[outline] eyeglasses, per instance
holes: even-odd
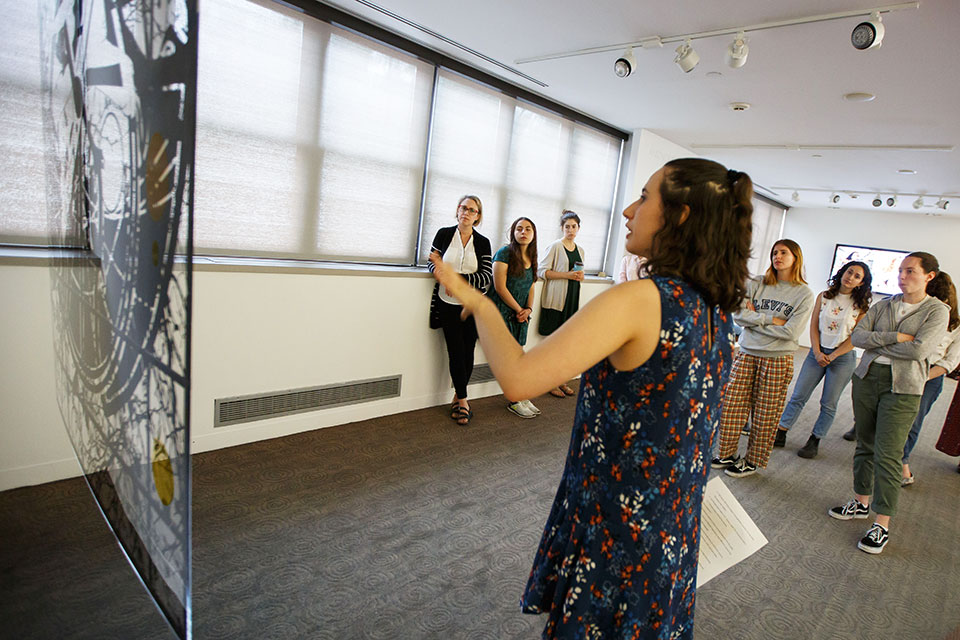
[[[458,211],[464,211],[469,213],[472,215],[479,215],[479,210],[475,208],[464,206],[466,205],[458,205]]]

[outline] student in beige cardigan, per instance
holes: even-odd
[[[580,218],[574,211],[564,210],[559,221],[564,236],[550,245],[539,265],[538,276],[544,280],[541,299],[541,312],[538,327],[539,334],[546,336],[551,334],[579,309],[580,284],[583,280],[584,249],[575,243],[575,239],[580,229]],[[552,395],[559,398],[574,395],[574,391],[565,383],[549,391]]]

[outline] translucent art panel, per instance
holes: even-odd
[[[196,94],[196,4],[194,0],[156,0],[145,2],[40,1],[42,108],[45,147],[47,208],[51,227],[80,238],[83,249],[58,257],[50,275],[58,401],[67,430],[92,493],[129,560],[178,636],[190,637],[190,486],[189,431],[190,241]],[[188,250],[186,263],[174,260],[178,232],[187,228]]]

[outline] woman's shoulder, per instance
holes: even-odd
[[[474,241],[474,245],[480,247],[485,247],[489,253],[491,244],[488,238],[475,229],[474,228],[473,235]]]
[[[501,262],[509,262],[510,252],[509,245],[504,245],[498,249],[494,255],[493,260]]]

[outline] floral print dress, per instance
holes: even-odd
[[[617,371],[606,358],[582,375],[572,439],[563,475],[520,606],[525,613],[549,613],[542,637],[575,639],[610,638],[692,638],[701,505],[713,435],[719,420],[723,390],[729,371],[735,337],[730,316],[715,307],[710,307],[690,285],[677,279],[653,276],[661,298],[661,330],[658,348],[647,362],[632,371]]]

